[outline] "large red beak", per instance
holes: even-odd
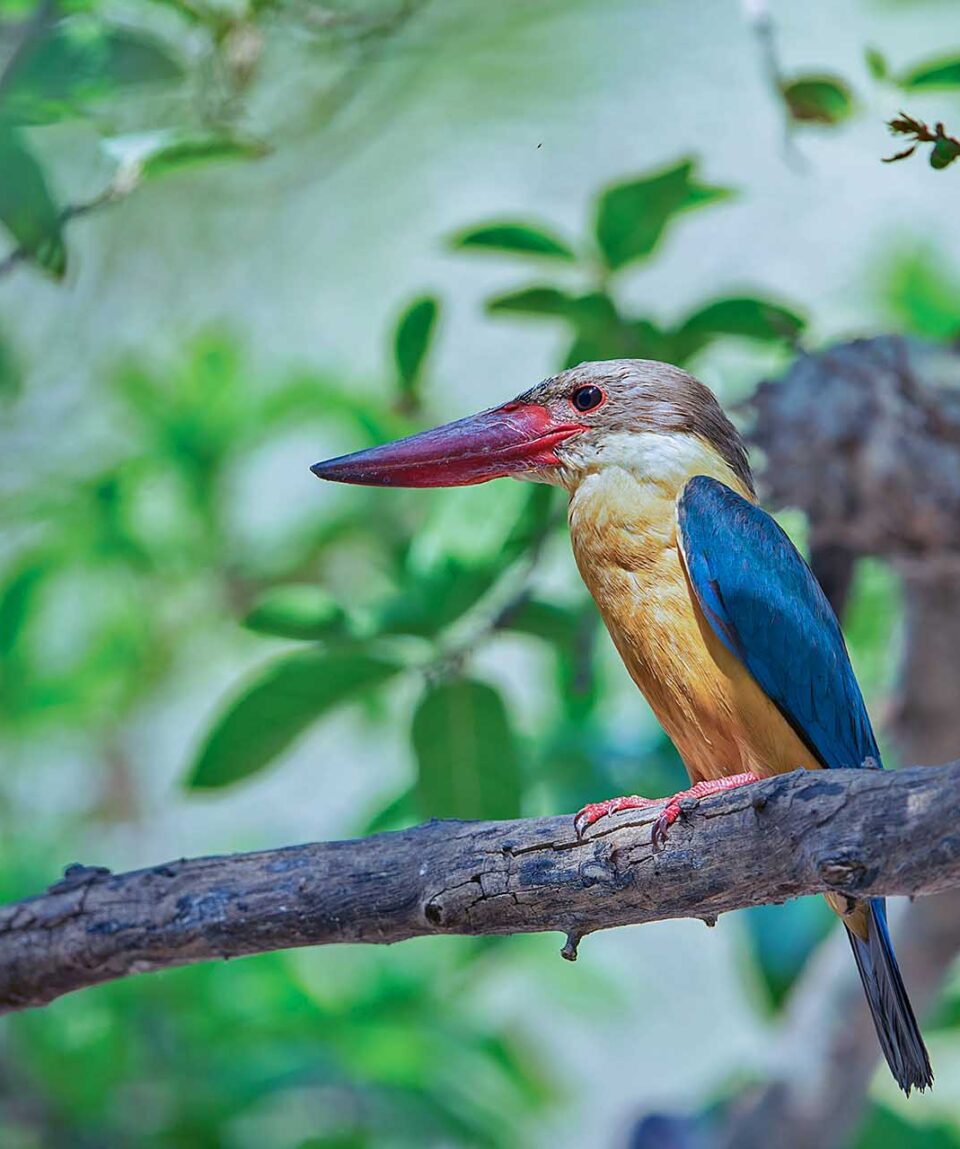
[[[544,406],[513,402],[398,441],[315,464],[310,468],[319,478],[354,484],[419,488],[473,485],[496,478],[557,464],[556,445],[586,428],[575,423],[557,421]]]

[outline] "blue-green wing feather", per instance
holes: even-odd
[[[720,640],[745,666],[824,767],[858,767],[871,757],[879,764],[879,752],[859,686],[856,681],[837,618],[811,570],[778,524],[764,511],[713,478],[698,476],[688,482],[677,505],[681,542],[689,576],[705,616]]]

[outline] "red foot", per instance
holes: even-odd
[[[666,803],[662,812],[653,824],[651,838],[655,850],[660,850],[666,845],[668,828],[680,817],[683,800],[688,799],[698,800],[710,795],[761,780],[756,774],[748,772],[721,778],[698,782],[694,786],[667,799],[651,799],[638,796],[630,796],[615,798],[585,806],[575,817],[574,824],[577,835],[581,837],[586,829],[605,816],[629,809],[643,809]]]
[[[574,825],[577,836],[581,837],[588,828],[603,817],[629,809],[642,809],[659,805],[664,799],[651,799],[634,795],[618,797],[599,802],[586,805],[575,816]]]

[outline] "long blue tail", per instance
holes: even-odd
[[[907,1096],[914,1086],[922,1091],[933,1084],[933,1076],[928,1055],[897,964],[888,928],[884,899],[874,898],[869,901],[866,940],[847,930],[881,1047],[892,1074]]]

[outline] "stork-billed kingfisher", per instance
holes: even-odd
[[[880,764],[879,750],[836,616],[808,566],[778,524],[758,506],[745,445],[709,389],[681,369],[649,360],[615,360],[580,364],[533,387],[503,405],[403,440],[316,464],[311,470],[321,478],[348,483],[418,488],[469,485],[509,476],[560,485],[569,495],[568,519],[576,562],[626,667],[680,753],[694,786],[668,802],[654,827],[654,842],[661,846],[685,796],[698,797],[800,767],[814,770]],[[882,1049],[894,1077],[905,1092],[929,1087],[933,1080],[929,1059],[896,962],[882,898],[857,901],[826,895],[846,928]],[[633,795],[587,806],[576,817],[578,833],[610,812],[660,803]]]

